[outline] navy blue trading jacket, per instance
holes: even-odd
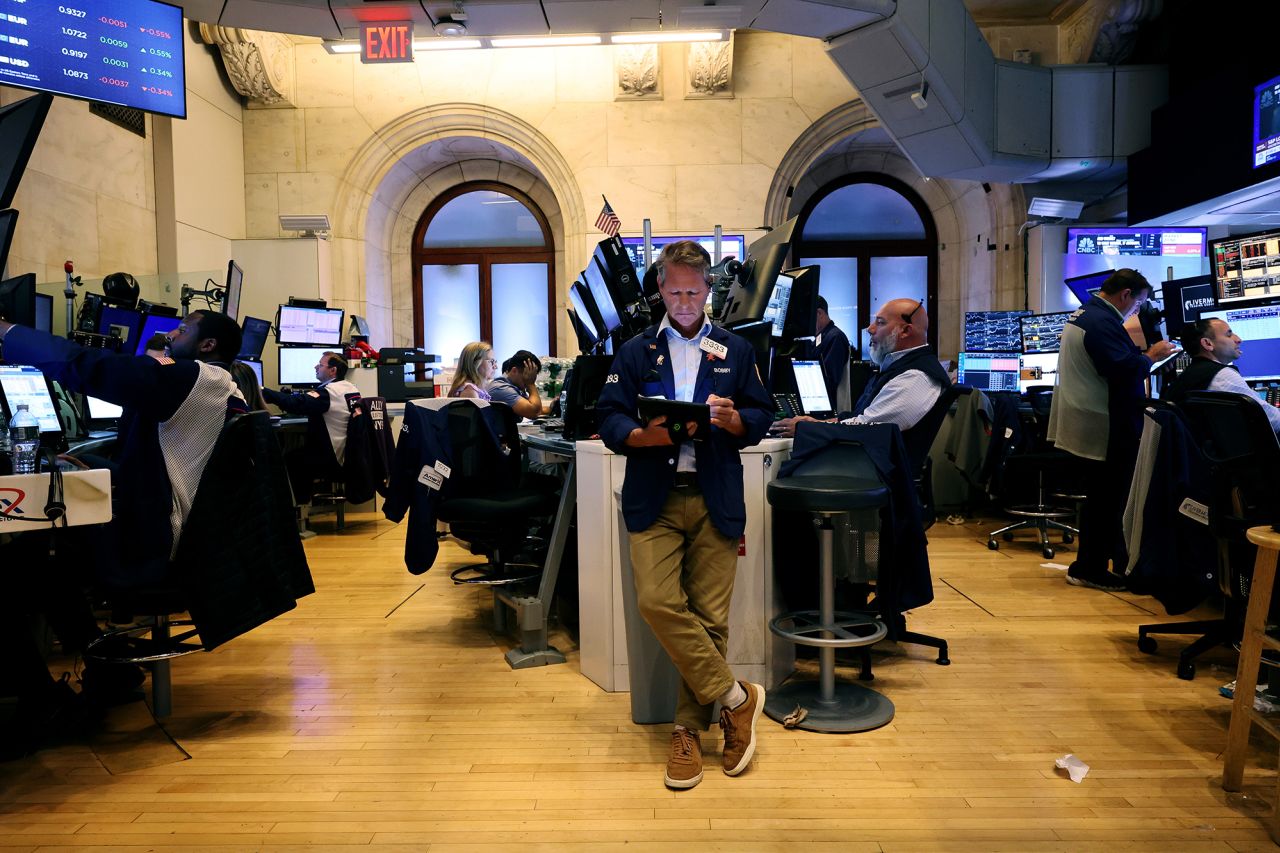
[[[405,565],[411,574],[422,574],[432,567],[438,553],[438,540],[436,534],[436,517],[441,497],[447,497],[451,478],[446,479],[443,489],[433,489],[418,480],[424,467],[432,467],[438,460],[453,468],[448,407],[435,410],[411,403],[407,405],[395,453],[390,480],[383,508],[384,517],[398,524],[408,512],[410,518],[405,547]],[[500,445],[504,418],[495,406],[482,408],[484,424],[495,448]]]
[[[109,579],[133,582],[158,580],[166,574],[173,543],[170,521],[173,498],[159,439],[159,425],[172,418],[193,390],[200,372],[197,362],[183,359],[166,365],[149,356],[119,355],[103,349],[86,348],[65,339],[16,325],[4,338],[4,356],[7,363],[33,365],[65,387],[122,406],[115,457],[119,469],[113,473],[113,519],[117,527],[118,549],[104,548],[99,553],[99,572]],[[228,415],[245,409],[242,400],[235,407],[229,399]],[[123,562],[117,567],[112,561],[117,558]]]
[[[638,396],[661,396],[676,400],[674,378],[667,338],[655,324],[625,343],[619,351],[596,406],[602,440],[612,451],[627,457],[621,505],[629,532],[643,531],[655,522],[673,485],[679,447],[631,448],[624,444],[629,433],[642,426],[637,414]],[[746,516],[740,450],[759,443],[773,421],[774,404],[758,375],[753,348],[745,340],[713,325],[706,337],[729,348],[724,359],[704,356],[700,362],[692,402],[704,403],[711,394],[733,399],[747,431],[740,439],[714,426],[709,440],[694,441],[698,483],[706,503],[712,524],[725,536],[740,537],[745,529]]]

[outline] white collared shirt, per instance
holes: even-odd
[[[675,398],[680,401],[692,402],[703,354],[700,348],[701,341],[711,329],[711,322],[704,317],[704,324],[692,339],[684,337],[671,323],[669,315],[665,314],[659,326],[659,334],[666,334],[673,376]],[[691,472],[696,470],[695,451],[691,442],[687,441],[680,446],[676,471]]]
[[[841,422],[847,424],[894,423],[904,432],[915,426],[933,407],[941,396],[943,389],[923,371],[911,369],[890,380],[878,393],[862,414]],[[887,370],[896,361],[921,347],[916,347],[893,352],[886,356],[880,370]]]

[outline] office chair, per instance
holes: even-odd
[[[1001,540],[1012,543],[1016,531],[1029,529],[1037,531],[1039,544],[1044,559],[1052,559],[1056,552],[1049,540],[1048,531],[1052,529],[1062,531],[1062,544],[1072,544],[1079,530],[1060,520],[1074,517],[1077,509],[1049,504],[1048,499],[1055,480],[1061,480],[1070,466],[1070,456],[1066,452],[1053,448],[1047,440],[1047,429],[1053,390],[1051,386],[1032,386],[1027,391],[1028,409],[1018,409],[1023,438],[1020,445],[1006,444],[1002,447],[1000,490],[1004,499],[1003,512],[1020,520],[989,533],[987,545],[990,550],[999,550]],[[1024,491],[1020,486],[1028,476],[1033,476],[1036,483],[1034,503],[1021,502]]]
[[[1225,611],[1221,619],[1139,625],[1138,648],[1145,653],[1154,653],[1158,646],[1149,634],[1202,634],[1199,638],[1180,652],[1177,672],[1179,679],[1194,679],[1196,657],[1220,645],[1234,645],[1240,641],[1248,599],[1254,555],[1243,534],[1249,527],[1275,523],[1280,517],[1280,498],[1275,485],[1280,478],[1280,446],[1266,416],[1257,401],[1240,394],[1202,391],[1190,393],[1180,408],[1196,443],[1211,467],[1208,526],[1218,545],[1216,568]]]

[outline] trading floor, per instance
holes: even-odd
[[[405,529],[371,514],[349,515],[344,532],[321,518],[306,548],[317,591],[288,613],[214,651],[174,661],[174,713],[161,730],[140,703],[115,709],[95,741],[52,748],[0,767],[0,850],[269,850],[296,849],[479,850],[519,844],[515,849],[793,850],[800,844],[841,851],[1229,851],[1274,850],[1264,826],[1276,789],[1274,748],[1259,738],[1250,757],[1243,794],[1226,794],[1219,785],[1230,704],[1217,689],[1234,678],[1234,655],[1222,649],[1203,658],[1194,682],[1174,677],[1178,639],[1163,640],[1155,657],[1137,651],[1136,625],[1169,617],[1149,598],[1069,586],[1028,541],[988,551],[985,540],[996,519],[937,525],[929,532],[936,601],[910,616],[913,628],[950,639],[952,666],[940,668],[927,648],[877,651],[875,686],[898,706],[892,724],[860,735],[831,735],[789,730],[762,718],[759,756],[744,776],[723,777],[714,754],[704,784],[683,793],[664,789],[659,769],[668,749],[667,726],[633,726],[626,693],[605,693],[578,673],[578,648],[562,631],[553,640],[568,655],[568,664],[512,671],[502,657],[512,641],[491,634],[489,592],[451,584],[449,570],[477,559],[449,541],[431,572],[413,577],[402,568]],[[1053,763],[1071,752],[1091,768],[1079,784]]]

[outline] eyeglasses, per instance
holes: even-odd
[[[495,358],[491,357],[486,359],[485,358],[485,362],[492,365],[497,366],[500,362]]]
[[[905,324],[910,324],[915,314],[920,310],[923,305],[924,299],[921,299],[915,307],[910,313],[906,313],[899,315],[902,317]]]

